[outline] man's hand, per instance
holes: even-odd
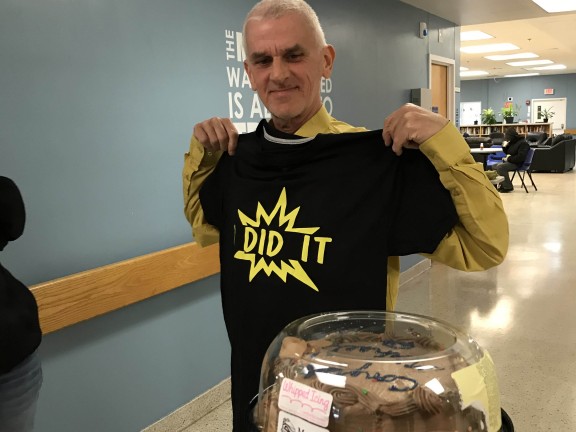
[[[214,117],[194,125],[193,136],[199,141],[206,150],[211,151],[226,151],[231,155],[235,154],[238,138],[238,132],[237,130],[229,118],[224,118]]]
[[[390,146],[397,155],[401,154],[404,147],[409,148],[415,148],[441,130],[449,121],[440,115],[413,104],[405,104],[390,115],[384,120],[383,136],[385,145]]]

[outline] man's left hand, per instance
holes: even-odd
[[[449,121],[445,117],[413,104],[408,103],[395,111],[384,120],[383,137],[386,146],[392,145],[392,150],[398,155],[402,154],[403,148],[416,148],[421,144],[441,130]]]

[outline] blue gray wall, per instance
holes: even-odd
[[[190,230],[182,214],[180,171],[194,122],[216,115],[229,116],[228,94],[235,92],[225,71],[234,61],[227,57],[227,36],[240,31],[244,15],[255,1],[149,0],[78,0],[70,3],[57,0],[1,0],[0,5],[0,122],[0,174],[13,178],[20,187],[27,205],[28,222],[24,236],[0,255],[3,264],[27,284],[34,284],[191,241]],[[136,431],[156,421],[229,376],[229,349],[220,309],[218,275],[47,336],[40,349],[45,377],[37,415],[38,432],[96,431]],[[386,115],[409,99],[410,88],[428,87],[428,53],[455,59],[455,30],[452,24],[394,0],[375,1],[313,0],[329,39],[337,48],[336,69],[328,96],[333,103],[333,115],[354,124],[378,129]],[[423,40],[417,37],[419,21],[428,21],[431,37]],[[402,259],[403,270],[422,258],[413,256]],[[445,29],[445,41],[440,44],[434,36],[438,28]]]
[[[510,96],[513,100],[521,107],[518,117],[521,120],[528,120],[526,100],[535,99],[558,98],[567,97],[567,107],[566,128],[576,129],[576,74],[560,74],[528,77],[473,80],[465,80],[461,82],[461,102],[482,102],[482,108],[492,107],[497,113]],[[553,88],[556,94],[550,96],[544,95],[544,89]]]

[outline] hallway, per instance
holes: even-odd
[[[517,432],[576,432],[576,253],[576,173],[572,171],[562,174],[532,174],[539,191],[529,186],[530,193],[525,193],[515,178],[515,192],[501,195],[509,217],[511,237],[509,252],[504,263],[497,268],[481,273],[463,273],[435,264],[426,271],[402,285],[397,310],[422,314],[448,321],[466,331],[490,352],[496,364],[500,385],[502,406],[511,416]],[[230,431],[229,401],[183,431],[190,432],[210,430]]]

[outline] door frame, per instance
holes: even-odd
[[[447,67],[447,87],[446,91],[447,105],[447,117],[451,122],[455,123],[455,60],[448,58],[432,54],[429,54],[428,81],[428,88],[431,89],[432,85],[432,64],[435,64]]]

